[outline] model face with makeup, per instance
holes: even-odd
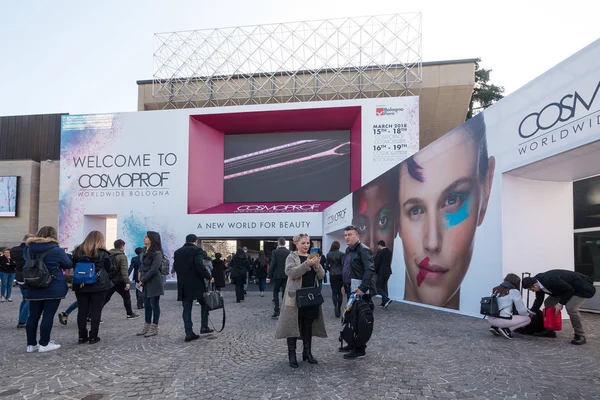
[[[357,227],[362,243],[369,247],[375,255],[378,249],[377,244],[378,240],[383,240],[387,244],[389,249],[393,251],[393,242],[396,231],[394,225],[396,218],[394,213],[396,200],[395,195],[396,189],[390,180],[384,176],[372,183],[368,184],[354,194],[353,224]],[[387,176],[397,179],[395,174]]]
[[[477,139],[467,130],[459,128],[436,146],[417,154],[400,167],[399,206],[399,232],[403,245],[406,270],[405,300],[414,301],[437,306],[458,309],[460,305],[460,286],[470,265],[476,228],[483,222],[486,213],[493,177],[495,163],[493,157],[487,158],[487,150],[479,144],[485,135]]]

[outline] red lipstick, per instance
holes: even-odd
[[[438,280],[449,270],[447,269],[430,263],[429,257],[425,257],[418,265],[420,270],[417,276],[417,284],[419,288],[425,279]]]

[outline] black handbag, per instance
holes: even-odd
[[[216,285],[212,284],[209,291],[205,292],[202,299],[205,307],[210,311],[221,309],[223,310],[222,326],[220,330],[215,330],[217,332],[222,332],[225,326],[226,318],[223,295],[222,297],[221,292],[215,290],[215,286]],[[214,329],[214,324],[212,328]]]
[[[204,304],[206,308],[210,311],[216,310],[224,308],[224,300],[222,295],[220,292],[211,290],[206,292],[203,294]]]
[[[296,292],[296,305],[298,309],[315,306],[321,305],[324,301],[320,287],[316,286],[317,287],[311,287],[299,289]]]

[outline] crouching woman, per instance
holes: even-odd
[[[510,273],[504,278],[504,282],[493,289],[493,294],[497,295],[498,308],[500,309],[499,317],[491,317],[488,319],[491,326],[490,331],[496,335],[501,335],[508,339],[513,339],[512,330],[520,328],[529,324],[531,320],[529,314],[521,296],[520,290],[521,280],[517,275]]]

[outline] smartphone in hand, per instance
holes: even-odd
[[[312,259],[316,257],[318,257],[318,253],[319,249],[316,247],[314,247],[310,249],[309,254],[309,258]]]

